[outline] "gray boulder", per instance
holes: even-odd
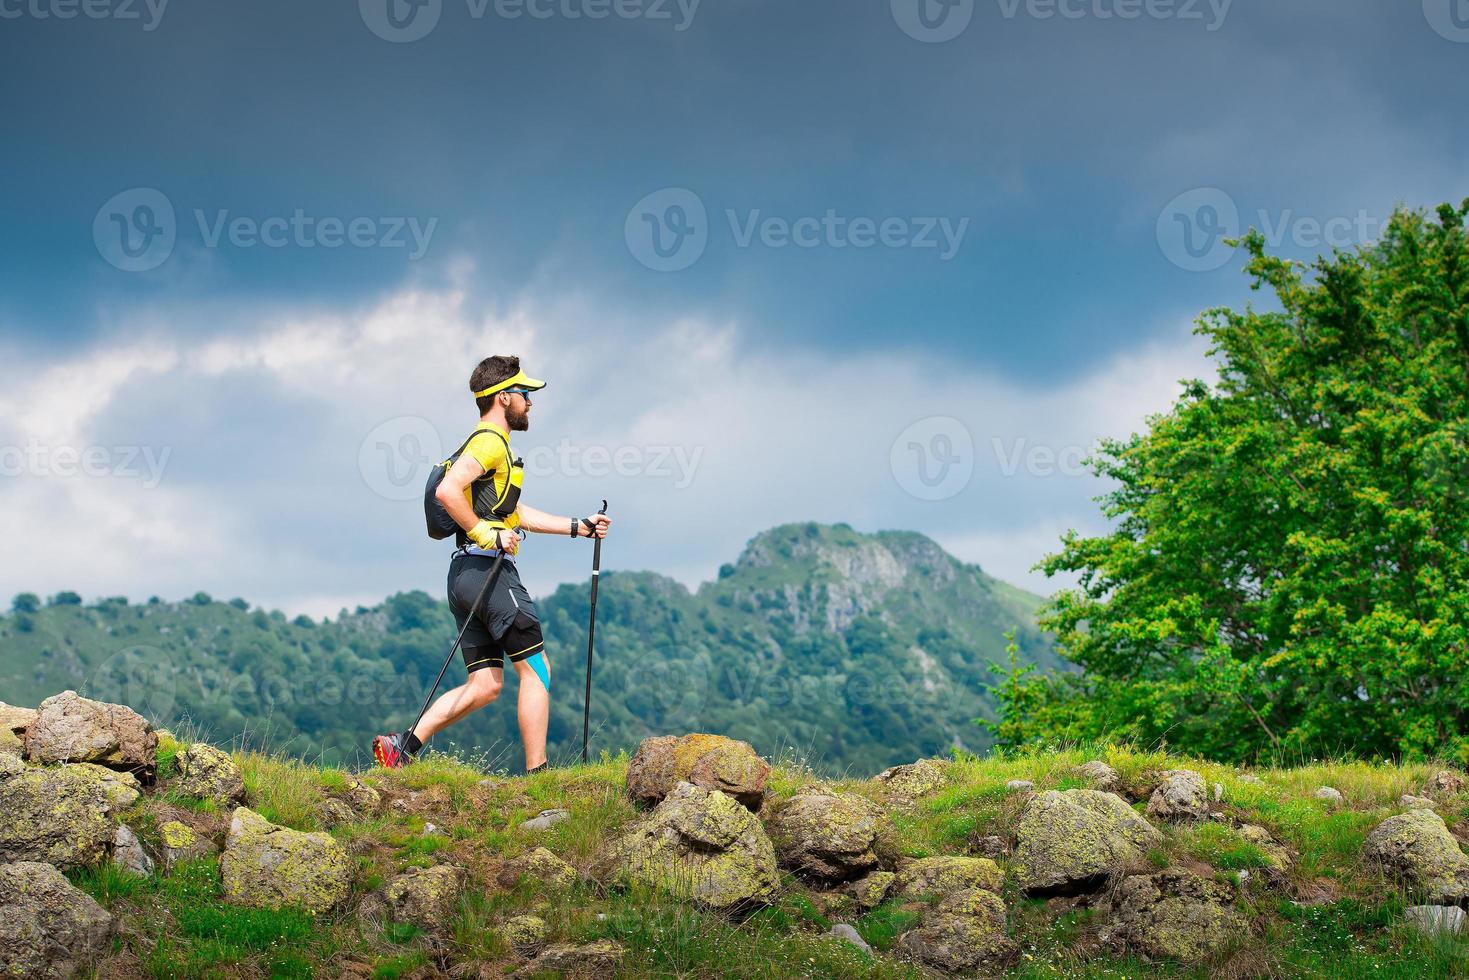
[[[1078,768],[1078,774],[1092,783],[1091,788],[1099,791],[1106,792],[1120,793],[1122,789],[1122,783],[1120,775],[1115,768],[1099,760],[1091,760]]]
[[[1029,895],[1056,895],[1079,894],[1099,889],[1108,878],[1143,860],[1148,850],[1162,842],[1162,835],[1116,794],[1079,790],[1041,792],[1028,800],[1016,826],[1017,843],[1013,863],[1021,886]]]
[[[755,751],[749,743],[717,735],[691,734],[680,737],[666,736],[643,739],[625,775],[628,791],[635,800],[645,806],[656,805],[681,782],[688,782],[703,789],[722,791],[753,811],[759,810],[763,802],[770,766]]]
[[[19,977],[70,978],[107,950],[112,917],[88,895],[74,887],[50,864],[23,861],[0,866],[0,974]]]
[[[243,904],[271,908],[295,906],[319,913],[333,910],[348,896],[352,874],[351,862],[340,844],[327,834],[301,832],[273,824],[248,808],[239,807],[234,812],[221,864],[223,891],[228,899]]]
[[[1457,905],[1469,900],[1469,861],[1439,815],[1430,809],[1411,809],[1405,813],[1388,818],[1370,832],[1364,841],[1363,852],[1365,859],[1409,887],[1425,894],[1430,904]]]
[[[246,792],[241,771],[231,756],[218,748],[202,743],[192,743],[175,758],[180,773],[171,788],[186,796],[211,800],[225,808],[244,801]]]
[[[766,825],[781,865],[811,878],[832,882],[845,881],[862,876],[877,867],[879,838],[890,831],[890,821],[880,806],[861,796],[814,789],[799,793],[773,814]]]
[[[119,825],[115,832],[111,855],[111,862],[131,874],[146,877],[154,872],[154,862],[144,849],[136,834],[127,825]]]
[[[1151,795],[1147,807],[1147,814],[1151,817],[1167,820],[1199,820],[1208,815],[1209,807],[1205,782],[1200,774],[1191,770],[1170,770],[1162,773],[1162,779]]]
[[[33,762],[86,762],[135,773],[146,783],[151,783],[155,773],[158,738],[151,725],[139,714],[126,706],[95,701],[80,697],[75,691],[65,691],[43,701],[25,731],[25,755]]]
[[[107,785],[90,770],[80,766],[31,766],[0,781],[0,834],[0,861],[39,861],[65,869],[96,865],[105,860],[114,837],[114,822],[109,815],[116,805]]]
[[[928,912],[918,928],[906,932],[899,938],[897,949],[903,956],[940,970],[953,973],[981,969],[992,972],[1015,953],[1016,946],[1006,935],[1006,910],[1000,898],[991,892],[978,889],[968,889],[951,893]]]
[[[1154,959],[1169,959],[1192,964],[1216,953],[1249,934],[1248,920],[1234,908],[1235,888],[1228,883],[1203,878],[1183,869],[1170,869],[1155,874],[1126,877],[1108,903],[1111,912],[1100,938],[1105,943],[1121,946]]]

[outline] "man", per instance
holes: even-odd
[[[431,735],[496,700],[502,688],[504,662],[508,659],[518,673],[518,718],[528,774],[545,768],[549,702],[550,668],[535,607],[514,566],[522,531],[577,537],[605,537],[611,522],[604,513],[581,519],[555,516],[530,507],[520,500],[523,464],[510,450],[509,433],[528,431],[533,394],[546,384],[523,374],[517,356],[492,356],[479,363],[469,380],[480,414],[480,423],[444,476],[435,496],[460,528],[448,578],[448,600],[458,628],[463,630],[462,650],[468,681],[438,698],[411,732],[375,737],[372,748],[379,764],[393,769],[409,763]],[[496,585],[476,608],[475,604],[500,553],[505,555]]]

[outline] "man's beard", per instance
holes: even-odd
[[[522,412],[518,413],[507,406],[506,413],[506,418],[508,427],[510,431],[528,431],[529,423],[528,412]]]

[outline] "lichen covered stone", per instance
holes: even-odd
[[[165,870],[170,870],[182,861],[197,860],[213,856],[217,851],[214,842],[200,835],[187,825],[179,821],[175,820],[166,822],[159,826],[158,831],[161,844],[161,857]]]
[[[898,872],[896,884],[900,893],[907,896],[928,895],[945,895],[958,890],[975,889],[997,892],[1003,887],[1004,875],[996,863],[988,858],[943,855],[916,859],[905,863]]]
[[[177,792],[190,797],[212,800],[223,807],[245,801],[246,791],[241,771],[231,756],[219,749],[204,743],[193,743],[175,757],[179,774],[172,787]]]
[[[534,956],[544,948],[548,931],[547,923],[540,917],[532,914],[522,914],[511,917],[500,927],[503,937],[516,955],[524,957]]]
[[[342,846],[327,834],[300,832],[274,824],[244,806],[234,811],[221,865],[223,888],[226,898],[239,903],[275,909],[292,906],[315,912],[330,911],[348,896],[351,877],[351,864]]]
[[[114,835],[114,822],[109,815],[116,806],[104,782],[80,766],[30,766],[0,782],[0,861],[41,861],[66,870],[95,865],[105,860]]]
[[[937,790],[947,783],[950,764],[942,760],[924,759],[913,763],[889,768],[876,776],[875,780],[883,785],[888,802],[902,809],[908,809],[920,798]]]
[[[865,910],[874,908],[883,902],[896,882],[898,875],[893,872],[879,870],[847,884],[845,890],[855,901],[859,908]]]
[[[1423,893],[1431,904],[1459,904],[1469,899],[1469,861],[1439,815],[1430,809],[1412,809],[1407,812],[1388,818],[1372,830],[1364,840],[1363,853],[1365,858],[1412,889]]]
[[[766,825],[781,865],[812,878],[828,881],[845,881],[862,875],[877,867],[878,859],[876,848],[880,835],[890,833],[889,820],[881,807],[866,798],[852,794],[812,790],[799,793],[773,814]]]
[[[1100,937],[1104,943],[1122,947],[1151,958],[1195,963],[1248,936],[1249,921],[1233,907],[1236,889],[1226,882],[1207,879],[1183,869],[1169,869],[1155,874],[1128,876],[1107,903],[1107,923]]]
[[[991,970],[1015,954],[1015,944],[1007,938],[1005,930],[1006,910],[1000,898],[991,892],[978,889],[967,889],[951,893],[926,914],[919,927],[903,934],[896,943],[899,954],[945,972],[971,971],[982,967]]]
[[[614,974],[626,954],[626,948],[616,941],[604,939],[584,944],[559,943],[548,946],[516,975],[535,976],[548,973],[578,980],[585,978],[602,978]]]
[[[752,813],[728,794],[681,782],[650,814],[600,853],[594,865],[594,875],[611,884],[643,883],[712,908],[722,909],[769,902],[779,888],[774,847],[761,824]]]
[[[91,762],[110,768],[133,771],[146,783],[152,782],[156,767],[157,736],[148,722],[129,707],[82,698],[75,691],[66,691],[44,700],[26,729],[24,742],[27,756],[32,762]]]
[[[642,805],[656,805],[681,782],[687,782],[704,789],[726,793],[753,811],[762,805],[770,767],[754,750],[749,743],[715,735],[690,734],[680,737],[668,736],[648,738],[642,741],[627,770],[626,785],[631,796]]]
[[[1144,859],[1147,851],[1162,842],[1162,835],[1115,794],[1079,789],[1041,792],[1028,800],[1017,823],[1014,865],[1021,887],[1030,895],[1077,894],[1098,889],[1107,878]]]
[[[383,896],[393,921],[414,924],[428,932],[436,932],[452,925],[460,895],[468,876],[463,868],[443,864],[427,868],[413,868],[393,879],[384,889]]]
[[[71,885],[56,868],[46,863],[23,861],[0,865],[0,974],[16,977],[70,978],[107,950],[112,917],[90,896]]]
[[[1197,772],[1190,770],[1170,770],[1162,773],[1160,782],[1151,795],[1146,808],[1148,816],[1166,820],[1198,820],[1208,815],[1209,808],[1206,787],[1202,776]]]

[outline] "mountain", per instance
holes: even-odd
[[[1066,667],[1034,622],[1041,599],[985,575],[914,532],[859,533],[845,525],[796,524],[772,528],[751,540],[739,559],[694,591],[649,571],[604,573],[600,586],[593,705],[593,751],[631,749],[646,735],[707,729],[750,741],[762,754],[800,758],[822,772],[869,772],[958,746],[982,750],[990,740],[973,719],[992,716],[991,663],[1003,660],[1004,631],[1015,629],[1022,660],[1048,668]],[[0,622],[0,701],[30,705],[63,688],[136,707],[157,724],[196,731],[203,737],[338,761],[356,762],[372,734],[411,722],[454,637],[452,619],[442,601],[412,591],[323,623],[250,608],[244,600],[216,601],[202,593],[182,602],[106,600],[87,606],[64,592],[44,604],[24,595]],[[553,665],[552,760],[580,753],[588,594],[580,582],[538,600]],[[440,735],[437,747],[480,754],[488,764],[519,768],[514,681],[508,679],[501,701]],[[444,679],[447,688],[464,676],[456,664]]]

